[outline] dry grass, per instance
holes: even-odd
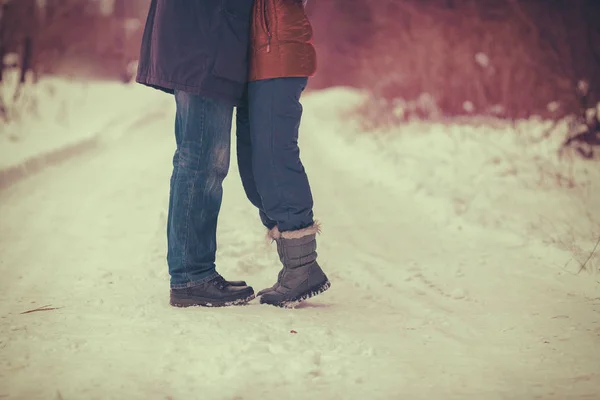
[[[375,99],[385,99],[382,108],[388,107],[398,98],[414,102],[424,93],[428,94],[441,112],[447,115],[491,115],[510,118],[525,118],[533,114],[548,118],[561,118],[578,110],[576,87],[578,80],[590,80],[595,97],[600,96],[600,80],[592,79],[600,74],[600,68],[594,48],[587,42],[590,37],[600,36],[600,32],[594,33],[594,14],[585,8],[580,1],[572,1],[570,7],[549,7],[511,0],[498,5],[496,9],[473,2],[455,2],[454,8],[444,7],[434,2],[421,2],[409,0],[393,2],[370,2],[370,21],[355,28],[365,31],[363,37],[353,42],[350,51],[346,47],[342,35],[337,31],[345,29],[343,24],[324,18],[316,18],[317,46],[320,59],[320,69],[315,86],[348,83],[370,89]],[[547,107],[552,101],[560,106],[552,111]],[[344,14],[335,18],[358,18],[354,15]],[[471,110],[464,109],[467,102],[473,106]],[[324,7],[321,12],[334,12]]]

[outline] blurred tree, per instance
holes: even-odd
[[[426,92],[446,116],[478,113],[510,118],[523,118],[534,114],[554,118],[576,113],[580,106],[575,88],[580,79],[590,83],[590,99],[599,100],[600,91],[600,0],[422,0],[383,1],[350,0],[343,2],[324,0],[316,5],[313,20],[319,57],[319,70],[310,86],[317,87],[347,85],[370,89],[386,103],[415,101]],[[547,107],[550,102],[561,105],[558,109]]]
[[[1,90],[4,79],[5,62],[6,48],[6,25],[4,22],[5,15],[6,13],[7,3],[3,1],[0,1],[0,88]],[[2,93],[0,93],[0,120],[6,120],[7,116],[7,111],[6,107]]]
[[[7,3],[3,1],[0,1],[0,85],[3,80],[3,74],[5,67],[5,56],[7,52],[6,48],[7,46],[6,42],[7,40],[6,25],[4,22],[4,17],[6,13]]]
[[[39,73],[79,74],[120,77],[131,61],[137,59],[143,26],[141,20],[146,17],[149,0],[0,0],[6,7],[1,28],[5,32],[1,42],[5,53],[18,53],[23,57],[26,48],[32,49],[31,55],[28,59],[32,68]],[[30,45],[25,46],[27,36]]]

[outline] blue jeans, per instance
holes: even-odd
[[[212,279],[217,276],[215,268],[217,221],[222,199],[222,183],[228,172],[230,161],[230,146],[233,105],[227,102],[204,97],[180,91],[175,91],[176,107],[175,135],[177,148],[173,158],[173,170],[170,182],[170,194],[167,227],[168,248],[167,259],[171,281],[171,289],[183,288],[196,286]]]
[[[313,199],[307,176],[301,160],[298,145],[298,133],[303,109],[299,99],[307,83],[308,78],[278,78],[252,82],[248,84],[246,96],[241,106],[237,108],[236,117],[237,156],[239,171],[247,197],[258,210],[262,222],[269,230],[277,225],[281,232],[297,230],[313,225]]]

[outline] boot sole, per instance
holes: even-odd
[[[324,292],[330,288],[331,284],[329,280],[326,280],[324,283],[303,293],[296,296],[291,299],[279,302],[273,303],[266,301],[262,296],[260,299],[260,304],[266,304],[282,308],[288,308],[292,309],[302,302],[318,295]]]
[[[170,305],[174,307],[182,308],[189,307],[223,307],[245,305],[256,297],[253,293],[252,295],[242,298],[231,300],[226,301],[222,301],[197,297],[175,297],[171,296],[170,301]]]

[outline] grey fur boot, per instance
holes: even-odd
[[[260,304],[268,304],[281,307],[293,307],[303,301],[326,291],[330,286],[329,280],[317,262],[316,241],[316,234],[320,232],[320,226],[316,223],[311,226],[300,230],[281,233],[276,227],[269,232],[269,237],[276,242],[278,254],[284,268],[279,273],[277,283],[272,287],[259,292]]]

